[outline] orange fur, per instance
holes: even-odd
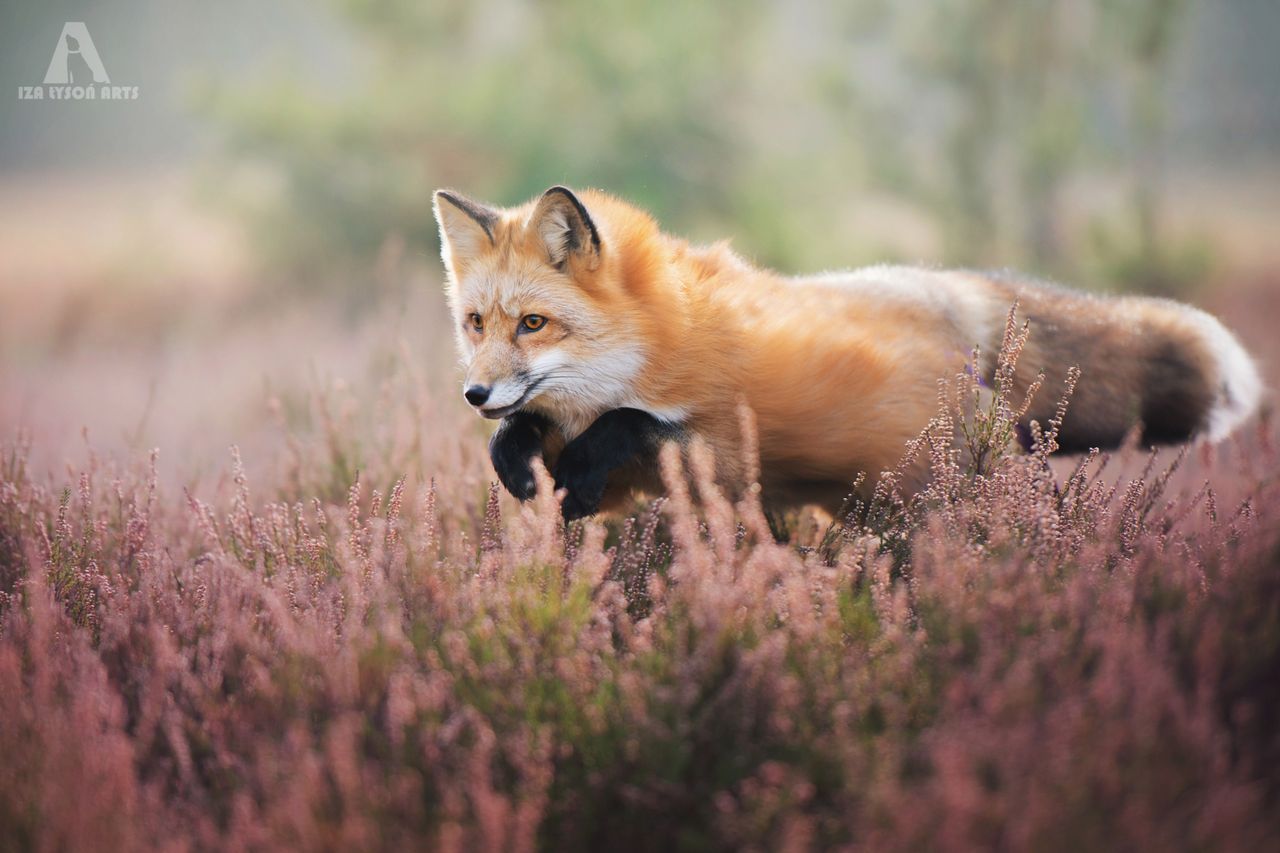
[[[562,361],[578,384],[538,393],[522,405],[552,417],[569,440],[608,408],[637,407],[678,422],[710,443],[723,484],[731,489],[740,481],[738,400],[745,400],[757,417],[763,486],[767,495],[777,502],[837,505],[860,472],[874,477],[898,463],[908,443],[937,411],[937,381],[961,371],[973,346],[994,353],[1008,308],[1016,297],[1031,305],[1034,329],[1019,381],[1024,387],[1040,367],[1063,372],[1069,364],[1046,362],[1055,357],[1079,357],[1086,370],[1081,392],[1100,410],[1079,417],[1129,426],[1142,399],[1143,363],[1126,372],[1065,341],[1108,340],[1107,357],[1114,361],[1150,335],[1184,352],[1210,395],[1229,378],[1215,373],[1213,348],[1182,314],[1193,310],[1153,300],[1110,302],[978,274],[889,267],[796,279],[751,266],[722,243],[700,248],[662,233],[649,215],[607,194],[590,190],[576,194],[598,233],[599,249],[593,251],[584,229],[559,268],[546,236],[574,217],[561,197],[549,195],[513,209],[489,210],[491,239],[475,232],[476,222],[437,196],[452,309],[460,323],[459,344],[472,381],[489,382]],[[549,317],[546,335],[512,335],[522,313]],[[468,332],[465,319],[472,310],[485,315],[486,333]],[[614,493],[652,484],[619,474]],[[1031,413],[1043,421],[1050,414],[1051,399]],[[1094,371],[1101,377],[1096,393],[1085,391]]]

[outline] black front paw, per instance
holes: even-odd
[[[565,520],[569,521],[593,515],[598,511],[604,496],[609,470],[608,466],[596,459],[588,446],[571,442],[561,454],[556,465],[554,476],[556,490],[565,489],[566,493],[562,505],[562,513]]]
[[[536,483],[531,464],[534,458],[541,456],[548,422],[540,416],[532,413],[518,412],[503,419],[490,441],[489,447],[491,460],[500,482],[513,496],[522,501],[531,499],[536,491]]]

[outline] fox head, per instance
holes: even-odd
[[[588,206],[604,209],[620,203],[600,193],[584,192],[582,198],[567,188],[556,185],[525,206],[501,210],[441,189],[433,195],[446,272],[446,289],[465,377],[462,388],[466,401],[486,418],[500,418],[526,407],[547,414],[575,433],[604,411],[622,406],[637,406],[635,384],[645,362],[643,307],[629,288],[621,248],[610,241],[620,231],[606,219],[594,217]]]

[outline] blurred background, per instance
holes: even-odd
[[[431,189],[447,185],[496,203],[517,203],[555,183],[603,188],[650,208],[667,229],[702,241],[729,237],[742,255],[791,273],[891,261],[1017,268],[1090,289],[1164,294],[1210,307],[1239,329],[1273,379],[1280,304],[1280,8],[1274,0],[842,0],[716,0],[706,3],[532,0],[161,3],[157,0],[4,2],[0,32],[0,220],[0,429],[30,437],[35,462],[52,468],[83,453],[85,429],[99,451],[161,448],[171,472],[187,482],[222,468],[230,442],[265,460],[280,449],[280,433],[363,407],[401,374],[438,391],[438,430],[483,432],[457,397],[452,341],[443,314]],[[65,21],[84,21],[113,84],[139,87],[136,101],[20,100],[19,87],[40,85]]]

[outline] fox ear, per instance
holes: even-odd
[[[562,270],[571,259],[578,259],[585,263],[588,269],[595,269],[600,259],[601,243],[598,231],[585,206],[571,190],[563,186],[554,186],[543,194],[530,218],[530,224],[536,228],[546,248],[551,263]]]
[[[492,246],[494,241],[494,229],[500,217],[496,210],[449,190],[440,189],[434,193],[433,206],[441,237],[442,257],[446,265],[451,265],[457,259],[465,260]]]

